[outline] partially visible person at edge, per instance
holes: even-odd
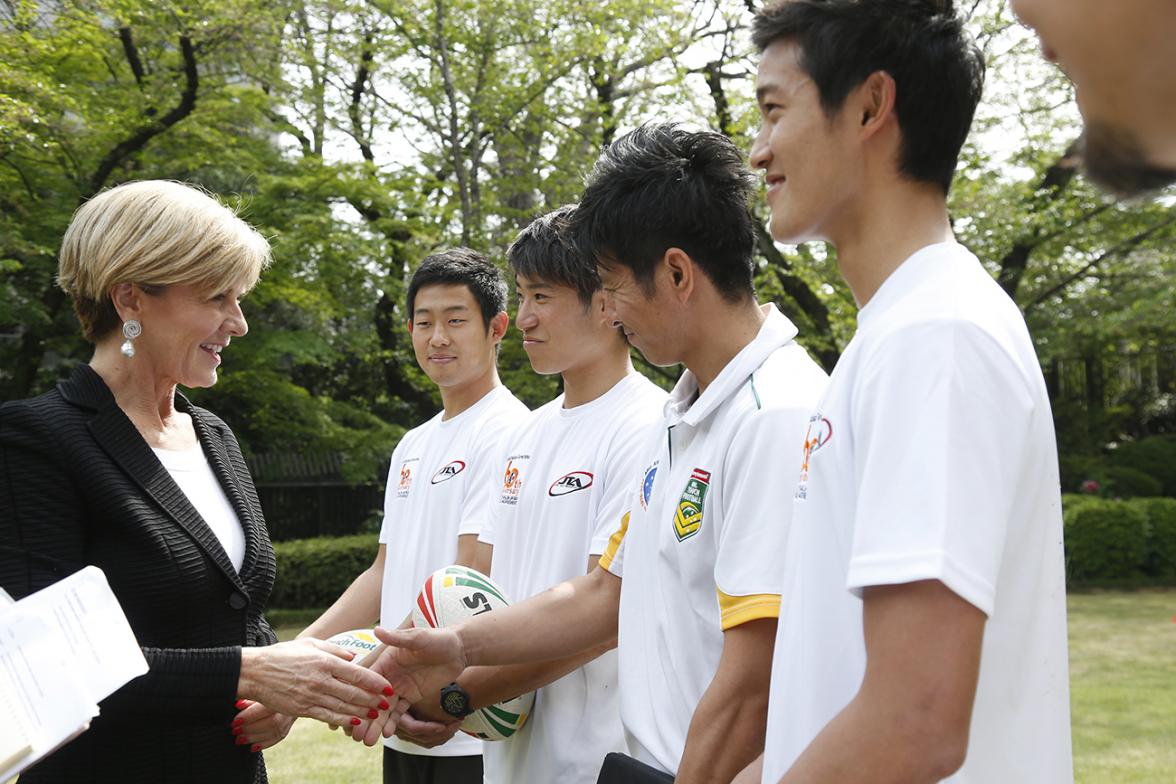
[[[836,249],[838,265],[860,309],[856,332],[840,358],[810,422],[797,474],[792,474],[792,529],[775,567],[782,577],[780,618],[773,657],[765,757],[738,777],[738,784],[970,782],[1072,782],[1062,524],[1056,443],[1048,394],[1023,316],[974,255],[954,240],[945,201],[983,86],[984,66],[981,54],[945,0],[793,0],[776,3],[756,14],[752,38],[762,52],[756,80],[761,123],[749,160],[765,174],[772,237],[781,242],[824,241]]]
[[[1168,0],[1013,0],[1012,5],[1018,16],[1039,34],[1044,57],[1057,64],[1074,83],[1078,105],[1085,122],[1083,159],[1089,176],[1099,185],[1119,195],[1138,194],[1176,182],[1176,3]]]
[[[508,325],[506,309],[507,286],[497,268],[479,253],[466,248],[454,248],[428,256],[412,275],[407,294],[408,329],[419,366],[439,390],[443,410],[404,435],[392,454],[379,544],[373,560],[328,610],[298,636],[323,638],[352,629],[373,627],[379,620],[392,627],[406,619],[426,578],[436,569],[455,563],[473,567],[477,545],[501,473],[496,451],[502,436],[528,413],[526,407],[498,380],[497,354]],[[482,740],[457,732],[457,723],[451,716],[437,722],[405,714],[396,725],[396,735],[384,740],[383,780],[388,784],[481,784],[483,777]],[[373,746],[382,735],[382,721],[353,727],[352,737]]]
[[[348,725],[384,710],[396,711],[385,679],[350,662],[351,653],[317,641],[278,643],[262,614],[275,577],[274,556],[253,484],[233,432],[217,416],[188,402],[175,387],[210,387],[216,382],[222,352],[248,331],[240,301],[270,259],[267,241],[225,207],[195,188],[171,181],[142,181],[107,190],[78,208],[62,242],[58,283],[71,296],[85,338],[95,345],[92,358],[45,395],[0,405],[0,585],[19,599],[91,564],[103,570],[143,650],[150,671],[105,699],[89,730],[21,775],[22,784],[121,781],[264,783],[266,776],[261,750],[283,739],[295,714]]]

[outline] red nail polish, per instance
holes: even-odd
[[[353,726],[357,726],[361,724],[361,720],[359,718],[353,717],[350,720],[350,724]]]
[[[231,727],[238,727],[243,726],[244,720],[240,718],[235,718],[231,723]]]
[[[386,710],[390,707],[389,703],[385,700],[381,700],[378,706],[380,710]]]
[[[249,743],[249,739],[243,736],[238,736],[235,740],[235,745],[245,745]]]
[[[260,744],[255,744],[251,746],[251,752],[256,753],[260,751],[261,749]]]
[[[369,709],[367,715],[369,719],[377,719],[379,714],[377,710],[373,709]]]
[[[231,731],[234,736],[241,735],[244,731],[242,726],[234,726]]]
[[[383,690],[383,694],[389,697],[394,696],[395,693],[391,686],[386,686]]]
[[[244,699],[240,699],[235,702],[236,709],[241,710],[248,706],[249,702]]]

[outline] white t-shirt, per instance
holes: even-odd
[[[197,445],[189,449],[181,450],[152,449],[158,459],[217,538],[234,568],[239,572],[242,566],[245,552],[245,542],[244,531],[237,515],[210,466],[201,446]]]
[[[480,538],[494,546],[491,575],[515,602],[524,600],[560,582],[584,574],[590,555],[601,555],[627,506],[642,458],[636,450],[646,431],[660,421],[667,394],[638,373],[631,373],[595,400],[566,410],[562,395],[539,409],[507,437],[496,503]],[[595,784],[605,753],[626,750],[617,701],[617,662],[614,650],[538,690],[531,718],[511,739],[484,745],[485,780],[490,784]]]
[[[631,755],[644,762],[676,775],[694,710],[716,674],[724,643],[724,631],[755,619],[776,618],[780,601],[779,555],[784,546],[789,522],[788,493],[779,480],[799,467],[807,417],[827,384],[827,376],[795,341],[796,327],[773,306],[766,307],[767,317],[757,336],[732,359],[700,397],[695,376],[686,371],[667,402],[663,427],[655,428],[646,451],[645,471],[636,485],[627,530],[618,530],[600,562],[622,579],[619,624],[621,711]]]
[[[384,519],[379,541],[387,546],[382,588],[381,621],[392,628],[399,625],[409,613],[424,582],[434,570],[455,562],[459,535],[477,535],[481,530],[499,469],[494,460],[501,436],[529,412],[506,387],[498,386],[461,414],[444,421],[443,412],[405,434],[393,452],[386,491]],[[460,756],[481,754],[482,742],[460,732],[445,744],[429,749],[393,737],[385,740],[385,745],[402,752],[430,756]]]
[[[785,583],[774,658],[763,782],[775,783],[828,722],[853,698],[860,686],[866,661],[861,596],[863,587],[936,579],[987,615],[967,759],[950,783],[1065,782],[1072,781],[1062,528],[1056,446],[1049,402],[1038,362],[1020,312],[969,251],[952,242],[919,250],[892,274],[858,315],[858,330],[835,369],[827,392],[811,419],[788,545],[781,553]]]

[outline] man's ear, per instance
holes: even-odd
[[[688,300],[694,291],[699,271],[694,261],[686,252],[679,248],[671,247],[666,250],[661,261],[662,273],[674,297],[681,302]]]
[[[500,342],[506,334],[509,324],[509,317],[506,312],[500,311],[490,320],[490,330],[496,342]]]
[[[141,315],[142,302],[144,294],[140,288],[133,283],[126,282],[113,285],[109,292],[112,303],[121,320],[125,322],[131,319],[139,319]]]
[[[410,334],[413,332],[414,326],[412,319],[406,319],[406,328]]]
[[[897,89],[894,79],[888,72],[879,70],[871,73],[859,87],[850,95],[855,104],[855,108],[858,113],[863,139],[872,137],[889,122],[897,119],[895,112],[895,105]]]

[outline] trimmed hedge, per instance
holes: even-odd
[[[286,541],[274,543],[277,571],[275,586],[268,603],[268,607],[289,608],[329,607],[341,595],[358,575],[372,564],[378,548],[378,536],[373,533],[341,537],[327,537]]]
[[[1125,501],[1105,499],[1085,494],[1064,494],[1063,500],[1067,582],[1072,586],[1094,585],[1098,586],[1156,584],[1176,585],[1176,498],[1137,498]],[[370,566],[378,548],[378,537],[375,533],[341,537],[332,537],[276,542],[277,580],[268,605],[273,608],[317,608],[330,606],[362,571]]]
[[[1069,583],[1097,582],[1122,579],[1133,580],[1143,575],[1147,559],[1146,512],[1136,506],[1124,502],[1099,499],[1092,499],[1072,506],[1064,511],[1065,558],[1067,578]]]
[[[1141,498],[1130,501],[1131,505],[1143,512],[1147,521],[1147,560],[1146,567],[1149,574],[1168,581],[1176,580],[1176,499],[1168,498]]]

